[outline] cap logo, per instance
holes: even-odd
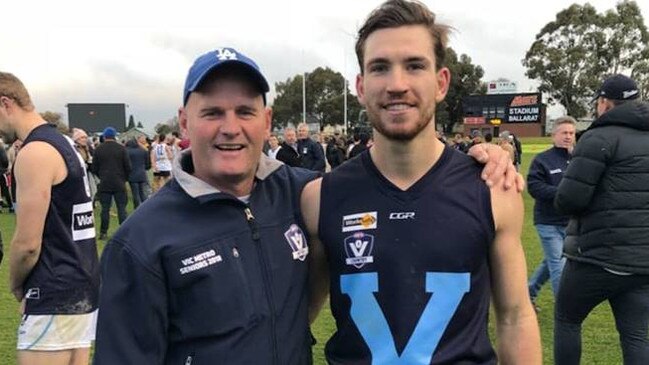
[[[226,48],[219,48],[215,50],[217,58],[221,61],[232,60],[237,60],[237,56],[236,53],[235,53],[230,50]]]
[[[630,91],[623,91],[623,99],[626,99],[635,95],[638,93],[638,90],[632,90]]]

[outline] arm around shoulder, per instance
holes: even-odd
[[[541,364],[541,348],[540,337],[537,319],[528,295],[525,257],[521,242],[521,237],[523,221],[523,203],[521,195],[511,190],[505,191],[501,188],[491,188],[492,208],[496,230],[495,238],[490,251],[490,261],[493,302],[496,314],[498,345],[498,354],[502,364]]]

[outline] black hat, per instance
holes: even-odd
[[[630,100],[638,98],[640,94],[637,86],[634,80],[622,74],[617,74],[606,79],[595,95],[593,101],[600,97],[602,97],[613,100]]]

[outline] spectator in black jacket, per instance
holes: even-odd
[[[302,167],[301,162],[299,154],[297,148],[297,135],[295,129],[288,126],[284,131],[284,140],[279,151],[278,151],[276,155],[276,159],[283,162],[289,166],[294,167]]]
[[[149,152],[133,138],[126,143],[126,147],[131,166],[131,171],[128,177],[128,181],[131,189],[134,210],[147,199],[149,192],[149,186],[147,172],[151,167],[151,160],[149,157]]]
[[[127,201],[126,188],[125,184],[131,170],[131,164],[125,147],[120,144],[115,140],[116,134],[116,130],[112,127],[107,127],[103,132],[104,141],[96,148],[92,166],[93,172],[98,175],[100,180],[97,193],[101,206],[100,240],[107,240],[107,233],[109,226],[109,212],[114,198],[118,214],[118,218],[120,225],[127,217],[126,209]]]
[[[326,165],[325,160],[324,152],[320,144],[310,138],[309,134],[308,127],[305,123],[298,124],[298,152],[300,156],[302,167],[314,171],[325,172]]]
[[[625,364],[649,364],[649,123],[649,103],[638,101],[639,91],[633,80],[623,75],[615,75],[605,81],[597,94],[597,118],[579,140],[568,168],[556,194],[555,205],[560,212],[571,215],[563,251],[567,259],[557,297],[555,317],[555,364],[579,364],[581,352],[581,324],[593,308],[605,300],[610,303],[618,330]]]
[[[326,157],[328,162],[332,169],[333,169],[342,164],[345,160],[345,154],[344,145],[342,141],[333,136],[327,136],[326,139]]]
[[[537,155],[533,160],[530,166],[527,181],[529,193],[534,199],[534,222],[544,254],[543,260],[539,265],[530,279],[528,285],[531,301],[536,304],[535,300],[542,286],[551,278],[553,294],[557,294],[562,271],[565,261],[562,257],[563,245],[569,216],[559,214],[554,208],[553,203],[558,186],[567,168],[575,141],[576,122],[574,118],[567,116],[557,119],[554,123],[552,133],[553,147]]]
[[[359,134],[359,140],[350,151],[349,155],[349,159],[351,159],[360,154],[364,151],[368,149],[367,145],[369,140],[369,135],[363,132]]]

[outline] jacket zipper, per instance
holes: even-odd
[[[254,217],[249,206],[244,210],[249,227],[251,231],[253,241],[255,242],[258,253],[258,257],[261,262],[262,271],[264,283],[264,289],[269,307],[270,311],[270,319],[271,329],[273,360],[274,364],[279,364],[277,349],[276,327],[275,318],[275,308],[271,290],[269,269],[268,268],[268,264],[265,259],[261,245],[259,231]]]

